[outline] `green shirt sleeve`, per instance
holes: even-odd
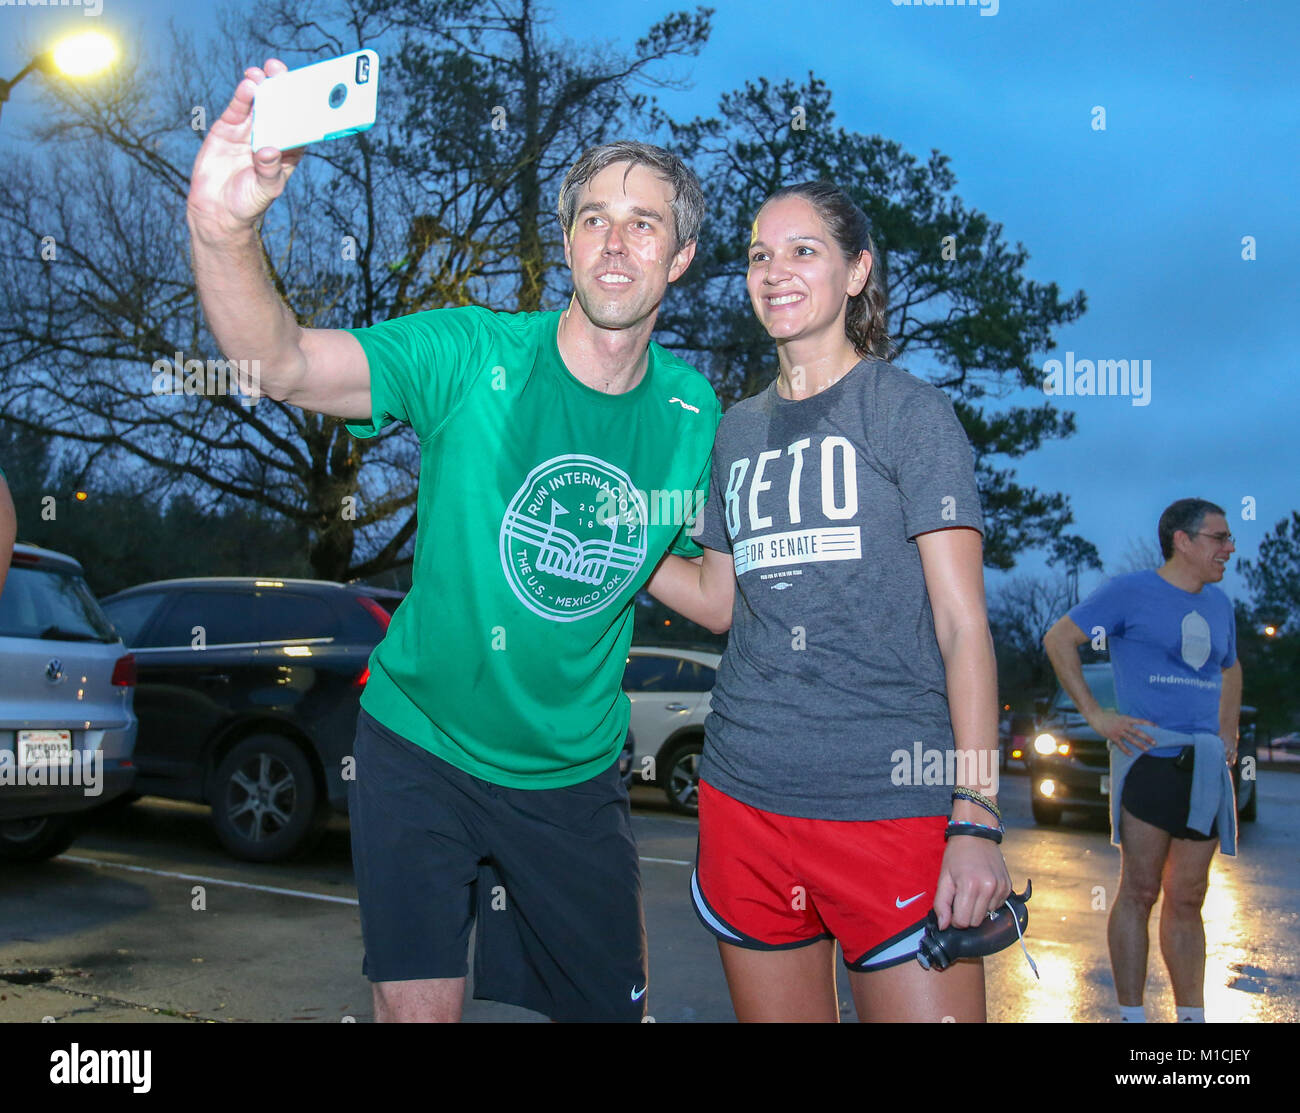
[[[350,433],[361,438],[373,437],[393,421],[408,423],[422,440],[435,434],[462,401],[483,366],[485,354],[489,351],[488,332],[494,314],[480,307],[456,307],[410,314],[369,327],[349,330],[361,344],[369,364],[372,408],[370,420],[345,423]]]
[[[709,491],[711,471],[711,451],[704,459],[702,471],[697,481],[692,504],[684,515],[685,521],[669,548],[669,553],[691,559],[701,556],[704,550],[696,539],[702,524],[702,510]],[[721,417],[721,407],[715,396],[714,401],[713,428],[716,429]]]

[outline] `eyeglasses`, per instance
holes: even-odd
[[[1220,545],[1227,543],[1234,543],[1236,538],[1229,532],[1215,532],[1197,531],[1197,536],[1208,536],[1215,540]]]

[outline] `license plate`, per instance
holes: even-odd
[[[1100,793],[1104,796],[1108,796],[1110,787],[1110,775],[1102,775],[1100,778]]]
[[[73,758],[71,730],[18,730],[17,735],[18,761],[20,765],[50,764],[55,765],[71,765]]]

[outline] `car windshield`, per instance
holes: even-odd
[[[1116,708],[1116,702],[1113,674],[1110,668],[1098,669],[1084,668],[1084,678],[1090,690],[1102,708]],[[1077,713],[1077,709],[1069,695],[1062,688],[1058,693],[1056,709],[1060,711]]]
[[[116,635],[81,576],[64,570],[27,568],[15,566],[10,569],[0,600],[0,637],[10,637],[65,641],[114,642]]]

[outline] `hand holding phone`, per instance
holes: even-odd
[[[379,55],[368,49],[270,76],[257,87],[253,104],[252,151],[269,147],[284,151],[300,148],[312,143],[353,134],[369,129],[376,121],[379,72]]]

